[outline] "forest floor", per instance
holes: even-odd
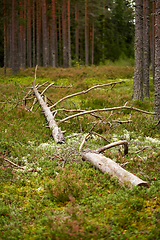
[[[22,70],[19,74],[13,76],[7,68],[7,75],[3,76],[3,69],[0,69],[0,179],[0,239],[38,239],[58,239],[62,240],[83,239],[87,240],[112,239],[160,239],[160,127],[151,115],[129,109],[121,109],[114,111],[98,112],[96,117],[88,114],[74,118],[60,124],[61,129],[65,132],[65,144],[55,144],[43,113],[37,102],[34,107],[32,112],[25,109],[22,101],[34,81],[35,69]],[[117,107],[126,104],[150,112],[154,112],[154,86],[150,77],[150,98],[143,101],[132,101],[133,76],[134,72],[133,67],[99,66],[86,67],[81,66],[67,69],[38,68],[36,76],[36,82],[41,84],[47,81],[61,87],[57,88],[53,85],[45,93],[52,103],[56,102],[64,96],[85,90],[97,84],[124,81],[116,84],[113,88],[109,86],[92,90],[85,94],[79,95],[57,104],[56,120],[62,119],[69,115],[74,114],[57,109],[81,109],[86,110]],[[119,146],[105,151],[105,155],[120,164],[124,164],[124,168],[150,184],[150,188],[120,186],[117,179],[102,173],[87,161],[82,161],[81,156],[78,149],[85,135],[94,127],[94,132],[103,136],[110,142],[121,140],[127,140],[129,147],[129,154],[124,157]],[[106,145],[106,141],[96,135],[92,135],[84,144],[83,149],[87,148],[94,149]],[[27,108],[32,106],[33,98],[27,101]],[[6,160],[8,160],[24,169],[16,168]],[[127,123],[119,123],[114,120],[124,121],[131,120]],[[73,86],[68,88],[64,86]],[[28,171],[34,169],[36,171]]]

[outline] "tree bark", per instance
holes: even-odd
[[[88,65],[88,53],[89,55],[88,46],[88,28],[87,13],[87,0],[85,0],[85,64]]]
[[[68,0],[68,53],[69,67],[71,67],[71,40],[70,25],[70,0]]]
[[[60,6],[58,6],[58,15],[59,13],[58,22],[59,36],[59,63],[61,67],[62,65],[62,44],[61,29],[61,17],[60,10]]]
[[[4,74],[6,74],[6,66],[7,64],[6,65],[7,53],[7,39],[6,24],[6,5],[5,0],[4,1]]]
[[[37,61],[36,62],[39,67],[40,65],[40,5],[39,0],[36,0],[36,57]]]
[[[80,59],[79,58],[79,13],[78,6],[79,5],[75,4],[75,25],[76,23],[75,32],[75,50],[76,60]]]
[[[12,0],[12,73],[14,74],[18,72],[19,70],[18,58],[17,49],[17,35],[16,20],[16,0]]]
[[[33,25],[32,23],[33,27],[33,66],[34,68],[36,63],[35,62],[35,0],[31,0],[33,1],[32,6],[32,13]]]
[[[92,50],[91,53],[92,51],[91,55],[92,53],[91,57],[92,55],[91,59],[92,66],[94,63],[94,21],[92,24]]]
[[[68,67],[67,50],[67,37],[66,22],[66,0],[63,0],[62,13],[62,26],[63,42],[63,67],[66,68]]]
[[[52,67],[56,67],[57,63],[56,65],[56,54],[57,56],[56,51],[56,47],[57,43],[56,38],[56,18],[55,11],[56,9],[55,4],[55,0],[52,0]]]
[[[26,68],[26,0],[24,0],[24,20],[23,35],[23,68]]]
[[[149,19],[150,15],[149,8],[149,0],[143,0],[143,72],[144,90],[144,97],[149,97]]]
[[[32,64],[31,61],[31,0],[28,0],[27,13],[27,66],[30,68]]]
[[[64,137],[62,131],[61,133],[61,128],[59,128],[49,108],[39,93],[35,86],[33,86],[33,90],[36,97],[44,112],[46,118],[48,122],[49,128],[51,129],[52,133],[52,135],[56,143],[64,143],[65,138]]]
[[[42,0],[42,24],[43,40],[43,65],[44,67],[48,67],[49,63],[49,37],[47,24],[47,20],[46,11],[47,11],[46,6],[46,0]]]
[[[160,120],[160,1],[156,0],[158,1],[155,1],[155,110],[156,116],[155,114],[155,119]]]
[[[133,93],[133,99],[137,100],[135,99],[143,100],[143,86],[142,82],[143,78],[143,0],[135,0],[135,69],[134,74]]]
[[[24,28],[21,22],[20,25],[20,52],[19,50],[20,58],[20,67],[23,68],[24,68],[23,53],[23,49],[24,47],[23,42],[24,44],[23,40],[24,36],[23,37],[24,32]],[[20,18],[22,22],[23,19],[23,10],[22,1],[19,1],[20,11]]]
[[[131,173],[122,168],[120,165],[113,161],[109,158],[106,157],[101,154],[96,153],[94,150],[87,149],[83,151],[81,155],[83,160],[87,160],[97,168],[103,173],[107,173],[112,176],[118,178],[120,186],[121,185],[127,185],[130,187],[138,186],[142,186],[149,187],[149,184],[146,182],[137,177]]]
[[[152,4],[152,18],[151,23],[152,21],[151,28],[151,58],[152,70],[153,82],[154,85],[155,81],[155,1],[153,1]]]

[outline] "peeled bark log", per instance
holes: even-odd
[[[126,184],[130,187],[137,186],[142,186],[149,187],[149,184],[131,173],[122,168],[121,166],[109,158],[106,157],[101,154],[98,154],[96,150],[93,150],[87,149],[82,152],[82,158],[83,160],[87,160],[97,168],[103,173],[105,173],[105,172],[114,177],[117,177],[119,180],[119,184],[122,185]]]
[[[63,132],[62,134],[61,128],[58,127],[56,121],[55,121],[53,116],[49,108],[42,98],[35,86],[33,86],[33,90],[36,97],[44,112],[46,118],[48,122],[49,127],[52,131],[52,135],[56,143],[64,143],[65,138],[64,137]]]

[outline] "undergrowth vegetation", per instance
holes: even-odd
[[[9,69],[5,77],[0,69],[0,84],[0,182],[0,239],[58,239],[62,240],[83,239],[87,240],[112,239],[160,239],[160,128],[154,120],[153,116],[138,112],[129,109],[95,113],[96,116],[90,115],[85,115],[74,118],[60,124],[61,128],[66,131],[65,136],[65,144],[59,145],[55,144],[42,111],[36,102],[32,112],[26,110],[22,101],[34,81],[34,69],[21,70],[20,74],[12,76]],[[121,84],[117,84],[111,89],[107,87],[94,89],[86,94],[73,97],[59,103],[57,107],[56,121],[74,113],[61,110],[81,109],[87,110],[114,107],[126,105],[136,107],[150,112],[154,112],[154,87],[150,78],[150,99],[146,99],[142,102],[132,100],[133,74],[133,67],[100,66],[88,67],[76,66],[78,67],[68,69],[38,68],[37,75],[37,83],[54,82],[56,86],[73,86],[69,88],[57,88],[53,86],[47,90],[46,94],[51,103],[55,103],[64,96],[87,89],[97,84],[115,82],[124,80]],[[85,143],[83,148],[96,149],[107,144],[105,138],[109,142],[114,142],[120,140],[127,140],[129,145],[129,154],[125,156],[122,155],[123,150],[119,147],[106,150],[105,155],[120,164],[124,164],[124,168],[150,184],[150,188],[120,186],[117,179],[102,173],[96,169],[88,162],[82,160],[78,149],[85,135],[90,131],[93,126],[96,133],[103,135],[105,139],[93,134]],[[24,169],[16,168],[4,159],[10,160]],[[132,122],[121,124],[113,120],[132,120]],[[26,107],[31,107],[33,99],[29,99]]]

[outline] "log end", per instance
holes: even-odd
[[[150,184],[146,182],[142,182],[140,183],[136,186],[141,186],[139,187],[143,186],[149,188],[150,186]]]

